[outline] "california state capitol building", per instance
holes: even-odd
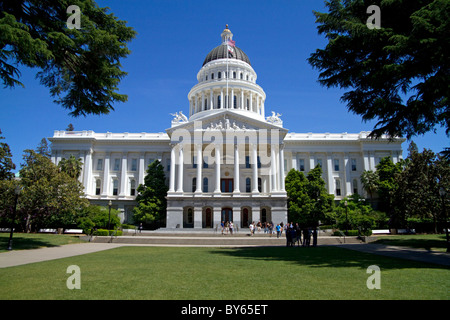
[[[244,51],[236,46],[228,24],[221,34],[221,43],[207,54],[197,75],[197,82],[188,93],[189,109],[172,111],[173,118],[165,132],[114,133],[110,132],[100,133],[88,130],[80,131],[55,131],[53,137],[49,138],[52,143],[52,160],[55,164],[71,155],[82,159],[83,166],[80,178],[87,198],[93,204],[105,206],[112,200],[113,207],[119,210],[121,223],[131,223],[139,184],[143,184],[147,168],[154,160],[159,160],[164,167],[168,187],[166,229],[197,229],[214,228],[223,221],[231,221],[239,228],[247,228],[252,221],[286,223],[288,218],[287,207],[287,197],[284,180],[289,170],[294,169],[307,173],[317,165],[322,167],[327,189],[338,200],[355,193],[364,194],[359,175],[365,170],[374,170],[380,159],[389,155],[395,164],[401,159],[403,138],[390,139],[386,136],[376,140],[368,137],[371,132],[347,133],[294,133],[283,127],[282,110],[273,111],[270,106],[265,105],[266,93],[257,83],[257,75]]]

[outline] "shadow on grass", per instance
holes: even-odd
[[[404,235],[406,236],[397,236],[381,237],[374,243],[396,246],[403,246],[424,249],[430,251],[434,248],[443,249],[439,251],[445,251],[446,247],[446,235],[432,235],[433,238],[429,238],[426,236],[420,237],[422,236],[410,236]]]
[[[36,249],[44,247],[58,247],[58,246],[75,242],[81,242],[75,237],[63,235],[45,234],[32,234],[14,233],[12,243],[13,250],[19,250]],[[0,233],[0,252],[4,252],[7,251],[8,244],[9,238],[9,233]]]
[[[231,256],[239,258],[269,261],[285,261],[295,263],[304,266],[314,268],[360,268],[365,270],[372,265],[377,265],[385,269],[427,268],[438,269],[449,269],[444,266],[436,265],[396,258],[387,257],[330,246],[322,246],[317,247],[276,247],[240,248],[226,249],[215,251],[211,251],[212,254],[219,254]]]

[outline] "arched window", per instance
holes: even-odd
[[[208,192],[208,178],[206,177],[204,178],[203,179],[203,192]]]
[[[237,97],[235,94],[233,97],[233,108],[236,109],[237,107]]]
[[[233,78],[236,79],[236,72],[233,72]]]
[[[246,192],[251,192],[251,180],[250,178],[246,178]]]
[[[211,76],[211,80],[214,80],[214,73],[212,73]]]
[[[221,72],[218,72],[218,79],[221,79]]]
[[[196,183],[197,179],[195,176],[192,180],[192,192],[195,192],[196,190]]]
[[[187,218],[187,222],[188,224],[192,224],[193,222],[193,212],[192,208],[189,208],[188,211]]]
[[[261,211],[261,221],[262,223],[267,222],[267,211],[264,207]]]
[[[220,109],[221,107],[221,97],[222,96],[218,95],[217,100],[217,109]]]
[[[261,192],[262,192],[262,182],[261,178],[258,178],[258,191]]]

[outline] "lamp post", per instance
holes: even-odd
[[[442,213],[445,220],[446,237],[447,251],[445,252],[450,253],[450,249],[449,245],[450,245],[449,239],[449,235],[448,230],[449,228],[448,224],[448,220],[446,214],[445,200],[446,192],[444,188],[440,186],[439,193],[442,199]]]
[[[108,233],[109,235],[110,225],[110,219],[111,213],[112,201],[110,200],[108,204],[109,209],[109,213],[108,228]]]
[[[17,185],[14,191],[15,195],[14,205],[13,210],[13,215],[11,225],[10,236],[9,238],[7,250],[12,250],[12,243],[14,228],[17,207],[18,197],[21,191],[21,186],[19,185]]]

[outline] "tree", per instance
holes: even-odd
[[[46,157],[50,158],[51,154],[50,147],[49,149],[48,143],[46,138],[42,138],[41,141],[36,150],[37,153]]]
[[[12,160],[12,154],[10,150],[10,148],[8,144],[4,142],[0,142],[0,181],[3,180],[10,180],[14,177],[14,173],[11,171],[15,169],[15,165]],[[5,139],[5,138],[1,136],[2,132],[0,129],[0,141]]]
[[[444,126],[448,135],[450,131],[449,100],[450,60],[448,56],[448,43],[450,43],[449,22],[450,2],[446,0],[373,1],[353,0],[331,0],[326,2],[329,13],[314,12],[319,34],[323,34],[328,39],[328,43],[324,49],[318,49],[310,55],[308,62],[315,68],[320,70],[319,81],[324,87],[339,87],[349,91],[345,92],[341,98],[350,111],[361,116],[363,120],[378,120],[370,136],[379,137],[386,132],[392,137],[405,135],[409,138],[435,129],[436,126]],[[367,12],[369,5],[377,5],[381,12],[380,28],[368,28],[367,23],[369,16]]]
[[[39,154],[32,150],[25,150],[24,158],[24,162],[20,171],[21,184],[23,187],[18,208],[18,215],[25,224],[23,230],[30,231],[33,225],[50,227],[50,226],[59,227],[75,223],[77,216],[82,208],[88,205],[88,201],[84,196],[82,183],[65,173],[60,171],[58,167],[48,158]]]
[[[289,221],[298,222],[303,226],[317,227],[319,220],[327,219],[328,213],[332,212],[334,196],[327,193],[325,186],[325,182],[322,177],[322,170],[320,166],[318,166],[310,171],[306,178],[303,173],[294,169],[291,169],[286,177],[285,186],[288,198],[288,207]]]
[[[167,205],[167,201],[166,198],[168,190],[165,181],[164,169],[159,160],[155,160],[148,166],[147,173],[144,179],[144,184],[139,185],[137,189],[138,193],[136,200],[139,204],[133,209],[134,217],[134,221],[137,223],[152,223],[156,221],[161,222],[165,217]]]
[[[401,172],[403,171],[404,161],[400,161],[394,165],[390,157],[383,157],[380,161],[376,167],[378,176],[379,177],[377,190],[379,198],[379,207],[381,211],[385,212],[389,215],[390,219],[390,223],[391,227],[395,228],[401,226],[401,221],[395,213],[395,208],[402,204],[398,203],[395,203],[395,199],[394,195],[397,191],[399,187],[399,180]]]
[[[439,189],[450,190],[450,165],[448,161],[441,156],[435,154],[430,150],[424,148],[423,152],[412,151],[408,157],[406,163],[405,168],[397,178],[399,186],[394,195],[397,204],[396,208],[397,220],[401,220],[407,226],[409,221],[424,221],[429,220],[433,221],[434,229],[434,233],[438,232],[437,225],[439,221],[445,221],[446,218],[441,215],[446,211],[442,207],[442,200],[439,193]]]
[[[77,226],[83,229],[86,234],[94,228],[108,229],[108,223],[111,229],[117,229],[120,225],[119,211],[115,209],[111,209],[111,215],[109,215],[109,209],[106,207],[91,205],[84,208],[80,214],[77,220]]]
[[[132,28],[126,26],[126,22],[118,19],[105,8],[101,8],[92,0],[75,0],[71,1],[59,0],[9,0],[0,2],[0,78],[6,87],[24,86],[19,80],[20,72],[16,64],[39,69],[37,76],[41,83],[49,88],[54,101],[70,111],[70,115],[75,116],[94,114],[107,114],[113,109],[113,103],[127,101],[127,95],[117,93],[119,81],[127,74],[121,70],[120,60],[130,53],[127,47],[127,42],[134,38],[136,33]],[[71,15],[67,10],[70,5],[79,6],[80,28],[69,28],[68,21]]]
[[[360,178],[363,188],[370,196],[371,202],[373,199],[373,194],[377,191],[378,187],[379,178],[377,173],[376,171],[368,170],[363,170],[365,171],[361,174]]]
[[[82,169],[83,166],[81,158],[76,158],[72,155],[67,159],[63,158],[58,164],[58,166],[62,172],[64,172],[68,174],[71,178],[78,179],[80,176]]]

